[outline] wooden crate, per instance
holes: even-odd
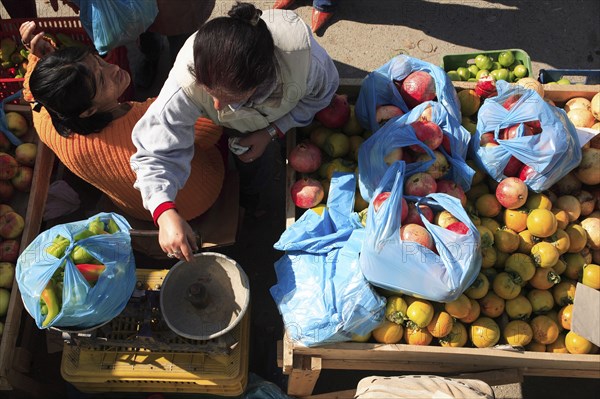
[[[14,280],[10,298],[8,311],[6,317],[4,330],[0,343],[0,390],[20,389],[26,392],[43,392],[39,384],[27,375],[28,362],[31,358],[31,353],[26,346],[16,347],[18,338],[21,331],[21,317],[23,305],[16,281]],[[16,211],[25,217],[25,224],[20,243],[20,251],[26,248],[35,238],[38,234],[41,226],[55,155],[39,140],[37,146],[37,152],[31,189],[29,195],[21,193],[15,195],[11,204]],[[31,127],[31,108],[27,105],[18,105],[6,104],[5,111],[16,111],[29,116],[28,121]],[[21,343],[26,344],[27,331],[21,338]],[[30,133],[35,134],[34,129],[30,128]]]
[[[432,346],[417,346],[402,344],[385,345],[387,344],[346,342],[313,347],[308,347],[293,341],[286,335],[278,344],[278,365],[288,377],[288,395],[317,399],[350,398],[354,397],[354,390],[311,396],[322,369],[341,370],[390,371],[405,373],[437,373],[465,378],[477,378],[491,385],[499,385],[522,382],[523,375],[553,377],[600,378],[600,355],[577,355],[494,349],[462,348],[448,348]],[[553,100],[559,107],[571,98],[580,96],[590,99],[600,90],[600,85],[572,85],[568,86],[544,85],[546,93],[545,98]],[[286,173],[286,228],[297,220],[297,210],[290,196],[290,189],[296,178],[296,173],[287,163]],[[360,89],[361,79],[341,80],[339,92],[348,94],[350,101],[355,100]],[[287,134],[287,155],[296,144],[295,131]],[[453,82],[457,90],[474,88],[474,84],[469,82]]]

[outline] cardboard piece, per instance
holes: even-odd
[[[571,330],[575,333],[588,340],[598,346],[600,346],[600,314],[597,309],[600,309],[600,291],[594,289],[580,283],[577,283],[575,294],[573,313],[571,326]]]

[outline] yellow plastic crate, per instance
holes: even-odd
[[[229,354],[209,354],[199,351],[174,352],[162,351],[152,351],[141,348],[112,348],[108,347],[100,349],[65,344],[61,364],[61,373],[64,379],[83,392],[171,392],[212,394],[224,396],[238,396],[244,392],[247,382],[249,354],[250,312],[247,312],[241,322],[230,332],[233,340],[239,342]],[[139,289],[154,289],[161,284],[168,270],[156,270],[138,269],[136,273],[142,285]],[[128,325],[127,320],[118,317],[113,320],[113,330],[124,337],[136,335],[133,329],[134,322]],[[184,338],[177,338],[183,342],[195,342]],[[202,342],[198,340],[198,347],[202,348]]]

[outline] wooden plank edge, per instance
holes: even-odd
[[[293,129],[286,133],[286,162],[285,169],[286,167],[285,204],[286,228],[290,227],[296,220],[296,208],[291,196],[291,187],[296,181],[296,173],[289,163],[289,157],[290,153],[296,145],[296,130]]]
[[[356,389],[352,389],[350,390],[339,391],[333,392],[320,394],[300,397],[300,399],[353,399],[356,393]]]

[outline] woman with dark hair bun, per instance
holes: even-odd
[[[164,252],[190,261],[195,247],[192,229],[178,213],[175,197],[190,175],[189,162],[193,155],[193,122],[201,115],[224,127],[237,144],[230,144],[231,151],[239,155],[235,158],[241,176],[241,196],[254,199],[270,182],[269,167],[262,156],[271,141],[281,138],[290,128],[309,125],[315,114],[330,103],[338,87],[339,77],[333,61],[313,37],[309,27],[292,11],[270,10],[264,13],[250,3],[238,3],[232,7],[227,16],[209,20],[184,44],[157,99],[134,128],[133,139],[138,151],[131,157],[131,165],[137,174],[136,187],[140,190],[145,206],[150,212],[159,228],[159,241]]]

